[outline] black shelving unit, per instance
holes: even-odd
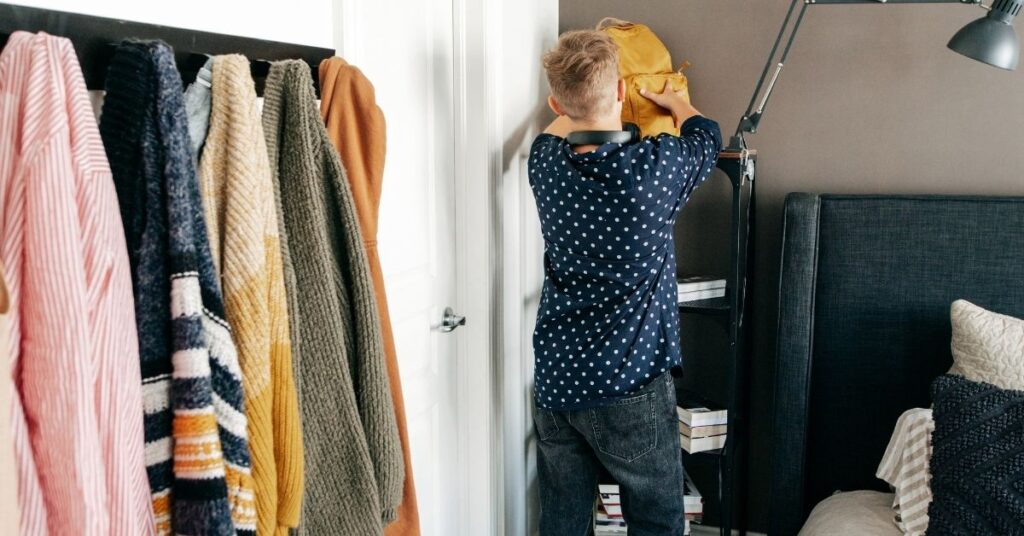
[[[727,278],[727,293],[725,297],[681,303],[678,308],[681,314],[704,315],[715,319],[726,332],[728,339],[728,364],[731,368],[727,385],[728,400],[715,400],[728,410],[727,438],[725,448],[688,455],[718,457],[720,529],[723,534],[730,535],[735,527],[741,534],[746,534],[745,463],[748,428],[747,424],[749,351],[751,304],[748,293],[752,288],[753,233],[755,217],[755,186],[753,178],[756,164],[756,151],[722,152],[717,167],[727,175],[732,185],[731,228],[729,236],[730,272]],[[705,493],[705,501],[712,499]]]

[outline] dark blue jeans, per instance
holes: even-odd
[[[587,536],[592,531],[592,514],[597,491],[598,478],[603,468],[619,483],[623,510],[630,536],[681,536],[684,529],[683,478],[675,391],[671,375],[667,373],[653,381],[636,394],[598,408],[574,411],[535,410],[535,423],[539,440],[537,454],[541,504],[540,536]]]

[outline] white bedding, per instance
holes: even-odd
[[[902,531],[895,525],[892,506],[894,498],[894,494],[875,491],[860,490],[849,492],[838,493],[822,501],[816,505],[798,536],[902,536]]]

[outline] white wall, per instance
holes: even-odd
[[[332,47],[334,42],[331,0],[252,0],[243,3],[208,0],[143,1],[119,0],[15,0],[9,3],[155,24],[314,46]]]
[[[548,87],[541,63],[541,55],[555,43],[558,27],[558,3],[548,0],[502,1],[500,94],[492,96],[501,111],[502,124],[501,177],[496,193],[500,210],[500,244],[502,272],[501,293],[503,435],[505,531],[507,535],[535,534],[537,529],[538,504],[532,412],[533,372],[532,336],[543,277],[542,257],[543,247],[538,218],[527,176],[527,162],[532,141],[552,117],[546,106]]]

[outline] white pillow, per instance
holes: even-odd
[[[952,339],[951,347],[954,364],[948,373],[959,375],[973,381],[989,383],[1003,389],[1024,390],[1024,320],[988,311],[965,300],[956,300],[951,307]]]
[[[819,502],[812,511],[797,536],[902,536],[901,530],[894,524],[891,507],[893,494],[865,490],[837,493]]]

